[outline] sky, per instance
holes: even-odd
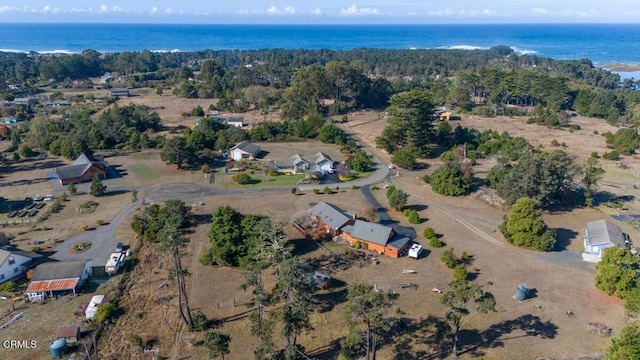
[[[453,0],[370,0],[366,1],[344,0],[234,0],[158,0],[154,1],[140,0],[42,0],[12,1],[0,0],[0,22],[7,23],[21,22],[26,23],[175,23],[230,24],[387,24],[529,23],[640,23],[640,0]]]

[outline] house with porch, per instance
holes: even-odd
[[[620,227],[603,219],[589,222],[586,225],[584,241],[584,251],[582,255],[584,261],[595,262],[601,261],[605,249],[612,247],[630,247],[630,239],[628,235],[624,233]]]
[[[85,154],[81,154],[71,165],[62,166],[52,170],[56,173],[58,180],[58,184],[62,185],[66,185],[88,181],[89,181],[96,175],[102,179],[106,178],[108,165],[102,157],[91,158]]]
[[[233,160],[237,161],[242,160],[248,160],[255,159],[261,151],[260,146],[253,144],[248,141],[243,141],[233,146],[229,151],[229,157]]]
[[[305,156],[296,154],[288,158],[284,158],[274,159],[274,167],[280,172],[300,173],[317,171],[319,172],[332,170],[335,162],[327,155],[321,152],[314,153],[316,154]]]
[[[51,297],[71,293],[75,294],[82,286],[92,273],[91,261],[87,260],[80,260],[76,261],[50,262],[38,265],[34,270],[32,278],[25,292],[30,301],[41,301],[47,296]]]
[[[13,279],[20,277],[25,274],[27,270],[40,260],[42,256],[38,254],[20,250],[10,246],[3,246],[0,250],[0,284]]]

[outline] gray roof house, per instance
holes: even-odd
[[[599,262],[601,259],[605,249],[611,247],[622,247],[630,242],[628,235],[623,232],[621,228],[603,219],[589,222],[586,225],[584,241],[584,247],[583,260],[593,262]]]
[[[327,155],[321,152],[316,153],[311,155],[305,156],[298,154],[296,154],[288,158],[284,158],[274,159],[274,166],[278,171],[295,173],[309,171],[326,171],[332,168],[334,163],[332,159]]]
[[[2,283],[21,276],[35,263],[43,257],[38,254],[30,252],[19,250],[10,246],[5,246],[0,249],[0,283]]]
[[[101,178],[106,177],[108,164],[100,157],[92,158],[83,153],[70,165],[62,166],[54,169],[57,175],[59,184],[64,185],[91,180],[94,175],[97,175]]]
[[[87,260],[79,260],[75,261],[51,262],[39,264],[34,270],[32,278],[25,292],[27,293],[30,301],[39,301],[43,300],[47,293],[52,297],[54,292],[66,292],[71,291],[74,293],[77,288],[81,287],[84,282],[92,273],[91,261]]]
[[[311,208],[308,212],[314,219],[321,222],[332,230],[337,230],[349,223],[353,218],[334,205],[324,202],[320,202]]]
[[[387,245],[390,239],[395,235],[395,231],[391,228],[386,226],[361,220],[356,220],[352,226],[347,226],[343,228],[343,231],[348,233],[351,237],[367,241],[368,242],[380,245]]]
[[[243,141],[233,146],[229,151],[230,157],[234,160],[253,159],[260,153],[261,149],[260,147],[247,141]]]

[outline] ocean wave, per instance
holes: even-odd
[[[485,50],[489,49],[488,47],[484,47],[469,45],[454,45],[452,46],[444,46],[438,47],[438,49],[442,49],[459,50]]]
[[[537,51],[533,50],[523,50],[512,46],[511,49],[514,50],[515,53],[519,55],[532,55],[537,53]]]
[[[151,52],[158,53],[178,53],[182,51],[179,49],[173,49],[171,50],[151,50]]]
[[[0,52],[7,53],[27,53],[27,51],[15,49],[0,49]]]
[[[49,50],[35,51],[39,54],[49,55],[54,54],[64,54],[68,55],[73,54],[77,54],[80,52],[76,52],[69,50],[64,50],[61,49],[57,50]]]

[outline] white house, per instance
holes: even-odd
[[[77,261],[53,262],[44,263],[37,266],[34,271],[31,282],[25,291],[30,301],[42,301],[48,294],[51,298],[56,294],[63,294],[71,292],[75,294],[76,290],[82,286],[84,282],[92,273],[91,261],[87,260],[79,260]]]
[[[42,257],[41,255],[16,249],[8,246],[5,246],[0,249],[0,284],[23,275],[33,263],[35,261]]]
[[[229,150],[230,158],[237,161],[240,160],[244,160],[253,159],[260,153],[261,149],[260,147],[247,141],[242,141],[234,146]]]
[[[622,247],[629,243],[629,236],[623,232],[620,227],[604,220],[597,220],[586,223],[586,227],[584,241],[584,253],[582,254],[583,260],[593,262],[599,262],[602,258],[605,249],[613,246]]]
[[[296,173],[310,171],[328,171],[333,168],[334,161],[327,155],[321,152],[320,152],[307,156],[303,156],[299,154],[296,154],[288,158],[274,159],[274,166],[278,171]]]

